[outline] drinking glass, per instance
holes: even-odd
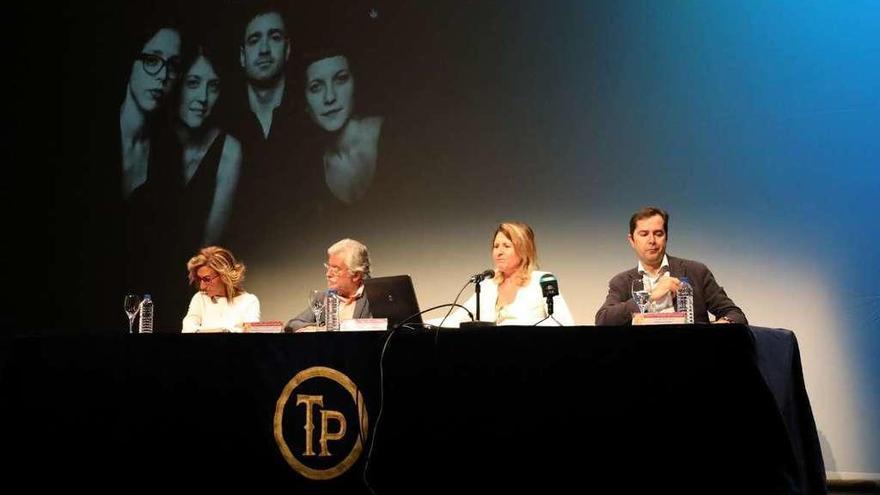
[[[310,290],[308,298],[309,306],[315,316],[315,324],[319,327],[322,323],[326,297],[326,291],[322,289]]]
[[[129,334],[133,333],[133,322],[135,317],[139,311],[140,308],[141,298],[138,294],[127,294],[124,298],[124,310],[128,317],[129,321]]]
[[[643,279],[639,278],[632,281],[632,293],[633,299],[639,308],[641,313],[646,313],[650,299],[650,292],[645,285]]]

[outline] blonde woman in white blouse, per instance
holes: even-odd
[[[495,273],[495,277],[481,282],[480,304],[481,308],[480,320],[493,322],[499,325],[533,325],[540,322],[541,325],[574,325],[574,320],[564,299],[559,295],[554,297],[554,311],[552,318],[548,318],[548,308],[540,286],[540,278],[548,272],[538,271],[537,254],[534,233],[531,227],[524,223],[516,222],[505,222],[498,226],[493,236],[491,250]],[[465,311],[459,309],[448,321],[455,325],[467,318]],[[473,313],[476,308],[476,293],[463,305]]]
[[[245,291],[242,286],[246,269],[245,265],[236,259],[230,251],[221,247],[211,246],[201,249],[187,264],[190,282],[200,290],[192,297],[187,314],[183,320],[182,329],[183,333],[208,332],[242,332],[244,323],[256,322],[260,320],[260,303],[256,296]]]

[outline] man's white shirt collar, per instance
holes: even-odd
[[[665,253],[658,273],[658,276],[669,272],[669,263],[668,258]],[[641,260],[639,260],[637,269],[639,274],[651,276],[649,272],[645,268]]]

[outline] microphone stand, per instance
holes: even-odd
[[[493,322],[488,322],[480,321],[480,306],[481,280],[475,280],[476,309],[474,321],[468,322],[460,322],[459,328],[465,329],[466,328],[470,328],[493,327],[497,325]]]
[[[474,321],[480,321],[480,304],[481,282],[483,280],[476,280],[475,284],[476,306],[475,317]]]

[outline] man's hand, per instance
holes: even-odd
[[[734,322],[725,316],[721,317],[716,319],[713,323],[714,324],[729,324]]]
[[[650,299],[652,302],[656,302],[666,297],[666,295],[670,293],[674,295],[680,287],[680,279],[670,276],[668,277],[662,277],[658,280],[651,293]]]

